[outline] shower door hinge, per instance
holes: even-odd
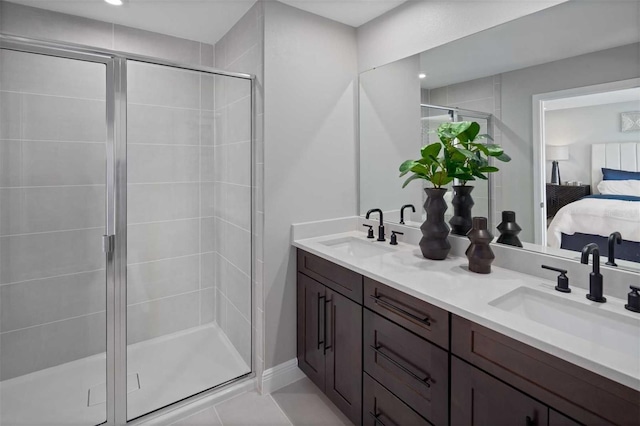
[[[102,239],[103,251],[106,254],[112,253],[114,251],[115,243],[115,235],[103,235]]]

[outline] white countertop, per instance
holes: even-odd
[[[640,346],[635,354],[616,351],[599,344],[595,335],[592,340],[576,336],[490,305],[490,302],[520,287],[527,287],[597,309],[621,315],[640,331],[640,315],[627,311],[624,307],[625,301],[608,296],[607,304],[592,302],[586,299],[586,291],[573,287],[571,293],[566,294],[555,291],[555,282],[496,267],[487,275],[472,273],[467,268],[467,258],[450,257],[442,261],[425,260],[417,246],[400,243],[396,246],[366,239],[366,233],[353,231],[312,238],[294,240],[294,246],[321,257],[467,319],[634,389],[640,391]],[[380,244],[392,250],[384,254],[361,258],[343,254],[322,243],[344,237],[353,237],[372,244]]]

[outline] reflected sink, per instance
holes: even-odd
[[[338,239],[321,242],[325,246],[329,247],[333,250],[358,258],[366,258],[384,254],[394,251],[391,248],[384,246],[382,242],[366,241],[353,237],[343,237]]]
[[[640,357],[640,320],[600,309],[598,307],[550,294],[525,287],[520,287],[492,301],[489,305],[525,318],[568,334],[593,342],[597,345],[635,357]]]

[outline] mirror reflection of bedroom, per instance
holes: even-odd
[[[603,256],[607,256],[610,249],[614,248],[615,260],[621,266],[630,266],[629,262],[640,263],[640,88],[635,80],[581,88],[539,96],[540,115],[540,158],[544,158],[540,166],[541,184],[545,202],[541,204],[543,222],[541,239],[546,246],[579,252],[588,243],[597,243]]]

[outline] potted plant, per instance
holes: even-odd
[[[474,187],[466,184],[477,179],[488,180],[487,174],[499,171],[497,167],[490,165],[489,161],[491,157],[504,162],[509,162],[510,158],[499,145],[481,142],[492,138],[487,134],[480,134],[480,125],[476,122],[464,121],[452,123],[442,123],[437,130],[437,134],[444,148],[443,164],[448,176],[456,180],[458,184],[453,186],[453,195],[452,204],[454,208],[454,215],[449,221],[453,233],[465,236],[472,226],[472,220],[471,209],[474,204],[471,194]]]
[[[454,180],[448,173],[444,160],[440,155],[443,148],[443,143],[437,142],[421,148],[421,158],[414,160],[408,160],[402,163],[399,169],[401,177],[409,173],[414,173],[403,183],[403,189],[410,182],[414,180],[425,180],[431,183],[433,187],[424,189],[427,195],[427,199],[424,205],[427,216],[426,220],[420,228],[423,234],[419,244],[424,257],[436,260],[446,259],[451,247],[447,239],[449,228],[444,219],[444,214],[447,209],[447,205],[443,198],[447,190],[441,187]]]

